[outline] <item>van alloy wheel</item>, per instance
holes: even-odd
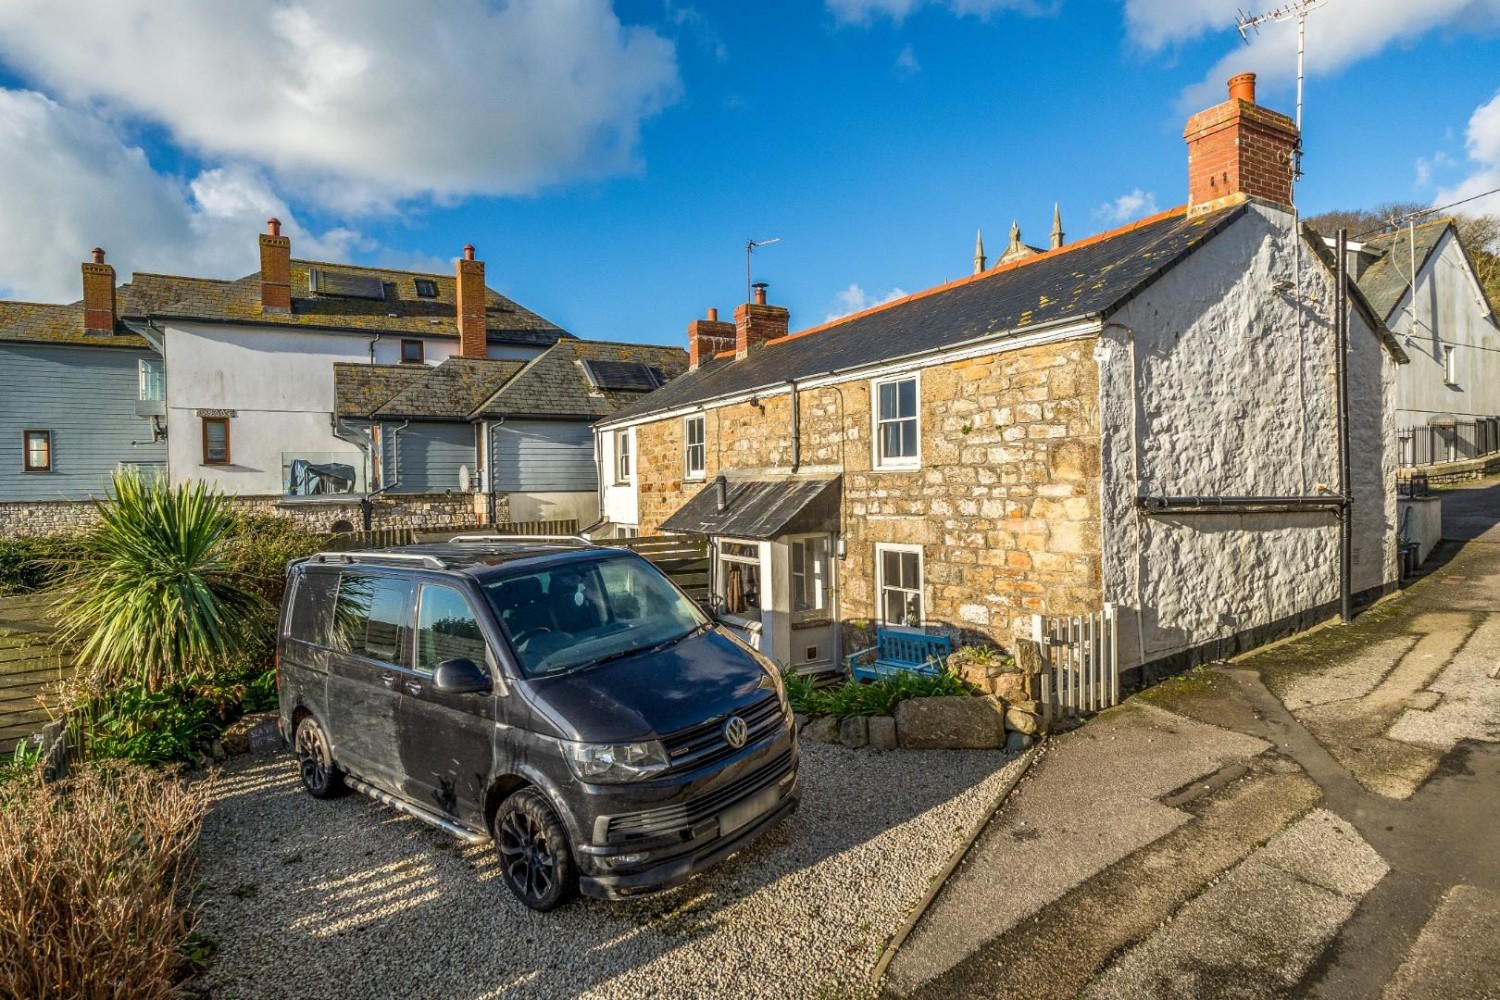
[[[508,798],[501,806],[495,818],[494,836],[506,884],[522,903],[530,908],[541,911],[551,910],[571,898],[577,891],[577,877],[565,830],[548,803],[536,789],[523,789]]]
[[[341,793],[345,788],[342,771],[333,760],[324,734],[316,720],[309,716],[300,721],[296,729],[295,744],[301,780],[309,793],[318,798],[329,798]]]

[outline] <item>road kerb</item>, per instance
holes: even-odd
[[[1044,741],[1025,751],[1021,759],[1021,766],[999,791],[990,807],[982,812],[977,818],[961,844],[957,847],[931,884],[923,897],[891,938],[871,974],[871,983],[878,987],[894,957],[920,921],[995,814],[1003,805],[1011,793],[1046,747]]]

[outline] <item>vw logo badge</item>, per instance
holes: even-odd
[[[723,729],[724,738],[730,747],[736,749],[743,747],[748,739],[748,725],[743,719],[737,716],[731,716],[725,723]]]

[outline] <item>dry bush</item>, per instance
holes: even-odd
[[[180,952],[193,920],[189,899],[195,849],[207,805],[207,788],[188,785],[167,773],[111,762],[82,769],[65,781],[45,785],[37,772],[16,776],[0,786],[0,997],[52,998],[164,998],[173,996],[183,962]]]

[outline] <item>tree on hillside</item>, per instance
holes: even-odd
[[[1500,310],[1500,216],[1492,214],[1474,215],[1453,213],[1459,238],[1492,305]],[[1331,237],[1341,226],[1348,230],[1351,239],[1367,239],[1404,228],[1410,215],[1427,212],[1427,206],[1410,202],[1388,202],[1369,209],[1333,210],[1307,218],[1306,223],[1320,233]],[[1417,225],[1443,217],[1441,212],[1422,215],[1416,219]]]

